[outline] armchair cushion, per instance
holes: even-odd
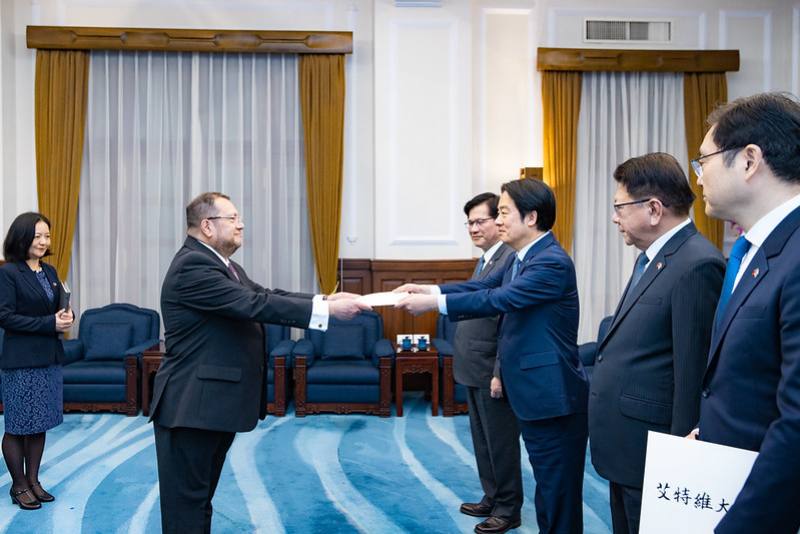
[[[321,359],[325,360],[344,359],[349,359],[355,357],[364,357],[363,349],[364,345],[364,328],[360,325],[340,324],[328,331],[324,337]]]
[[[352,385],[359,384],[379,384],[380,380],[380,371],[368,360],[341,360],[329,361],[323,360],[316,362],[313,366],[308,368],[307,375],[307,384],[348,384]]]
[[[90,326],[89,331],[84,338],[86,347],[85,359],[90,360],[123,359],[126,352],[131,345],[131,340],[133,332],[133,325],[124,323],[106,323],[98,322]]]
[[[126,375],[124,363],[122,361],[108,360],[102,361],[82,360],[63,367],[62,371],[64,384],[113,384],[125,386],[126,381]]]

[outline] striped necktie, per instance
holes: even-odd
[[[518,256],[517,256],[514,261],[512,269],[511,280],[515,279],[517,275],[522,262],[521,261]]]
[[[478,276],[482,271],[485,265],[485,260],[484,256],[481,256],[478,261],[475,268],[472,278],[477,278]]]

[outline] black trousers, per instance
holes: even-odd
[[[505,397],[497,399],[491,398],[489,388],[467,387],[467,402],[469,410],[470,427],[479,477],[484,494],[481,503],[493,506],[492,516],[500,517],[514,521],[519,520],[523,499],[519,439],[520,433],[515,415]]]
[[[520,420],[519,425],[536,481],[535,504],[539,529],[541,534],[579,534],[583,532],[583,506],[582,491],[588,431],[586,414],[573,414],[549,419],[529,421]]]
[[[209,533],[211,529],[212,501],[220,476],[227,452],[233,441],[235,433],[186,428],[167,428],[154,423],[155,444],[157,457],[162,525],[162,533]]]
[[[610,502],[612,521],[612,525],[614,534],[638,534],[640,519],[642,496],[642,488],[637,488],[610,482]]]

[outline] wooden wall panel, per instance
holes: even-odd
[[[476,260],[427,260],[423,261],[411,260],[378,260],[344,259],[343,264],[343,290],[362,294],[373,292],[390,291],[405,283],[440,284],[466,280],[471,276]],[[398,334],[429,334],[432,338],[435,334],[438,312],[431,312],[415,317],[403,311],[388,307],[382,307],[375,309],[384,317],[384,336],[393,342]]]

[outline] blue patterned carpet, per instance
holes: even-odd
[[[405,532],[468,533],[478,521],[457,512],[460,502],[479,500],[481,493],[473,458],[467,417],[431,417],[429,404],[414,396],[407,404],[406,417],[385,419],[369,416],[322,416],[267,418],[252,432],[238,435],[229,454],[214,501],[214,532],[310,533],[390,533]],[[143,416],[99,415],[66,415],[64,423],[49,433],[40,479],[58,499],[37,511],[20,511],[7,497],[0,499],[0,532],[117,533],[159,533],[158,490],[152,429]],[[611,532],[606,483],[596,475],[588,459],[584,488],[584,516],[586,533],[598,534]],[[528,461],[523,458],[525,498],[521,528],[514,532],[537,533],[533,500],[534,483]],[[0,473],[0,491],[8,493],[10,480],[4,466]]]

